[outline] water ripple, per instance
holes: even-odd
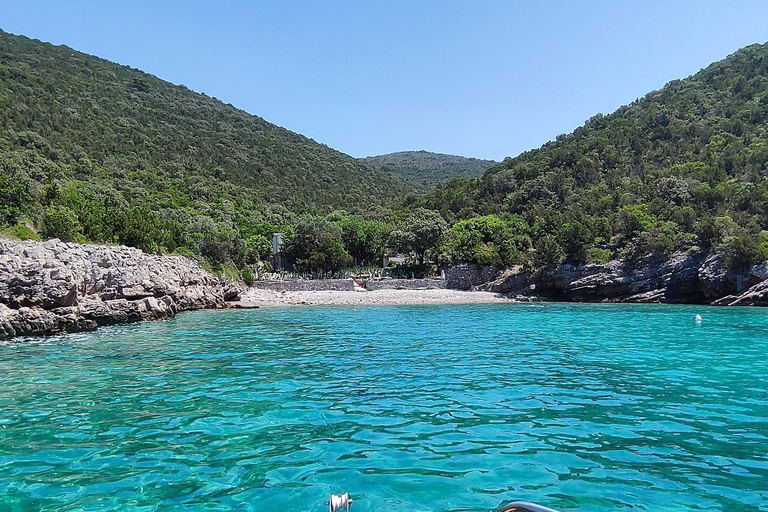
[[[329,492],[351,491],[357,511],[488,511],[516,498],[537,501],[562,510],[702,510],[768,510],[768,311],[755,309],[708,309],[667,306],[560,305],[543,308],[523,305],[279,309],[188,313],[171,321],[113,327],[93,333],[4,343],[0,348],[0,510],[322,510]],[[692,322],[697,311],[706,318],[700,327]]]

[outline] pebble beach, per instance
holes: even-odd
[[[237,307],[274,307],[300,305],[398,305],[500,303],[511,302],[512,300],[503,295],[489,292],[473,291],[463,291],[447,289],[424,289],[414,290],[390,289],[367,291],[281,291],[258,289],[252,288],[241,294],[239,303],[232,303]]]

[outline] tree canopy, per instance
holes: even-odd
[[[575,263],[602,261],[609,257],[638,257],[652,253],[664,255],[696,245],[713,246],[727,254],[732,265],[743,266],[768,257],[768,100],[768,45],[752,45],[684,80],[676,80],[609,115],[596,115],[571,133],[493,167],[479,179],[457,179],[420,198],[414,205],[437,210],[451,223],[485,215],[520,215],[530,226],[535,251],[547,250],[547,262],[561,258]],[[711,226],[728,218],[729,232],[717,234]]]

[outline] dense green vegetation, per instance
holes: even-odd
[[[419,199],[417,205],[437,210],[451,223],[492,215],[500,220],[513,215],[528,225],[534,252],[528,255],[537,264],[551,264],[564,260],[574,262],[603,262],[610,258],[665,254],[695,245],[716,247],[731,267],[744,267],[768,257],[768,110],[768,45],[752,45],[684,80],[677,80],[610,115],[596,115],[575,131],[537,149],[505,161],[489,170],[481,179],[457,179]],[[474,249],[475,253],[493,237],[487,229]],[[497,241],[493,246],[500,256],[506,251]]]
[[[479,177],[487,170],[498,163],[494,161],[428,152],[423,150],[401,152],[369,157],[361,160],[381,167],[385,170],[399,175],[405,178],[421,183],[425,186],[433,187],[455,178],[464,178]]]
[[[297,270],[331,272],[353,265],[377,265],[388,251],[412,252],[414,268],[470,262],[480,265],[544,267],[561,263],[604,263],[612,259],[663,255],[697,246],[714,247],[732,268],[744,268],[768,256],[768,45],[753,45],[687,79],[676,81],[609,115],[596,115],[575,131],[541,147],[495,165],[480,178],[457,178],[418,198],[424,189],[385,170],[416,177],[427,186],[456,175],[477,175],[492,162],[413,151],[371,158],[364,163],[214,99],[132,69],[74,51],[0,32],[0,227],[5,234],[21,238],[120,243],[155,252],[174,252],[196,257],[214,269],[238,270],[245,281],[252,279],[258,263],[270,258],[272,232],[284,233],[284,253]]]
[[[69,240],[124,243],[150,251],[163,250],[202,254],[212,262],[227,259],[242,265],[253,226],[295,224],[302,215],[323,215],[340,208],[367,219],[392,219],[391,207],[405,198],[407,193],[419,193],[419,186],[212,98],[166,82],[145,73],[72,50],[0,31],[0,220],[14,232],[25,232],[16,223],[45,237],[54,236]]]

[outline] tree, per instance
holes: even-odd
[[[591,231],[579,221],[575,220],[574,221],[565,223],[560,229],[558,233],[558,238],[559,244],[563,251],[565,258],[577,262],[587,262],[587,251],[592,245],[594,241],[594,237]]]
[[[245,239],[245,245],[247,254],[246,258],[250,264],[260,260],[265,262],[272,254],[272,241],[264,235],[259,234],[255,234]]]
[[[549,267],[558,265],[563,260],[563,252],[553,235],[546,235],[545,236],[536,241],[534,245],[535,252],[534,261],[537,265],[544,267]]]
[[[447,224],[438,212],[421,208],[415,208],[407,217],[399,230],[393,231],[390,236],[390,242],[397,250],[410,251],[416,253],[420,265],[424,264],[425,252],[439,245],[447,228]]]
[[[298,222],[290,239],[286,240],[283,251],[298,269],[312,270],[337,271],[352,264],[352,258],[344,249],[341,239],[342,231],[339,226],[322,217],[305,217]]]
[[[42,225],[42,233],[45,238],[58,238],[63,241],[68,242],[82,242],[82,228],[75,213],[65,206],[54,205],[49,207],[44,214]]]
[[[115,226],[115,233],[120,243],[130,246],[138,248],[148,253],[157,253],[161,244],[161,228],[159,219],[157,213],[144,206],[135,206],[118,212]]]
[[[371,264],[375,262],[381,262],[385,249],[385,245],[391,229],[386,223],[375,221],[369,221],[352,218],[345,218],[338,223],[342,230],[342,240],[344,247],[349,254],[355,258],[357,264]]]
[[[523,219],[516,216],[509,216],[508,220],[504,220],[494,215],[483,216],[458,222],[449,229],[446,235],[446,241],[441,249],[441,259],[448,264],[467,263],[472,263],[483,266],[492,265],[499,267],[511,264],[519,254],[520,249],[517,242],[521,242],[522,248],[527,248],[528,244],[518,237],[527,235],[529,228]]]
[[[27,204],[30,200],[26,185],[19,182],[11,180],[8,176],[0,175],[0,223],[14,224],[22,213]]]

